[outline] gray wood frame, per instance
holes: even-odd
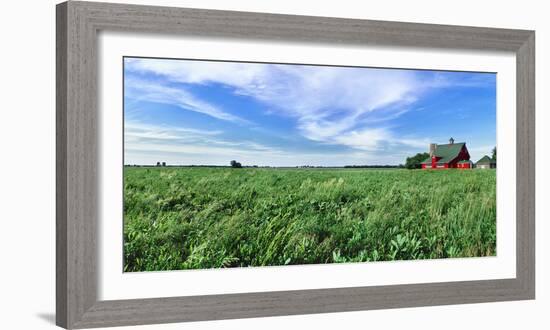
[[[239,318],[436,305],[531,299],[535,296],[535,31],[438,25],[347,19],[175,8],[71,1],[57,5],[57,128],[56,137],[57,147],[56,300],[56,323],[64,328],[80,328]],[[98,187],[97,182],[98,130],[97,107],[97,33],[102,30],[258,39],[308,43],[391,45],[457,49],[513,51],[517,60],[517,278],[510,279],[309,290],[109,301],[97,301],[97,251]]]

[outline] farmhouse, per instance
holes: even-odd
[[[484,169],[495,168],[496,168],[496,161],[490,158],[490,157],[486,155],[480,159],[476,164],[476,168]]]
[[[470,156],[465,143],[454,143],[452,136],[449,140],[449,144],[429,144],[429,153],[430,157],[425,160],[421,163],[423,169],[433,169],[456,168],[472,168],[472,164],[470,161]]]

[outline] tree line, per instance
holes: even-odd
[[[429,153],[424,152],[422,153],[418,153],[411,157],[407,157],[404,166],[403,164],[395,165],[346,165],[342,168],[397,168],[418,169],[422,168],[421,163],[430,157]],[[243,166],[241,163],[235,160],[230,160],[230,168],[242,168]],[[491,157],[496,163],[497,157],[497,150],[495,146],[491,151]],[[330,166],[313,166],[306,165],[302,166],[297,166],[295,167],[308,168],[319,168],[332,167]],[[187,165],[187,167],[224,167],[222,166],[200,165]],[[167,166],[166,162],[157,162],[156,165],[158,167],[165,167]],[[253,166],[245,166],[248,167],[259,167],[255,165]],[[137,165],[125,165],[128,166],[139,166]],[[266,167],[271,167],[269,166],[263,166]]]

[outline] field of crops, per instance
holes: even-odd
[[[179,168],[163,167],[157,168],[125,167],[124,242],[125,271],[140,271],[276,265],[423,259],[496,255],[496,172],[492,170],[442,170],[438,171],[350,169]]]

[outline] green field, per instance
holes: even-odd
[[[354,262],[484,256],[491,256],[496,254],[496,172],[492,170],[445,170],[433,171],[411,170],[333,169],[171,168],[124,167],[124,206],[124,251],[125,271],[143,271],[302,264]]]

